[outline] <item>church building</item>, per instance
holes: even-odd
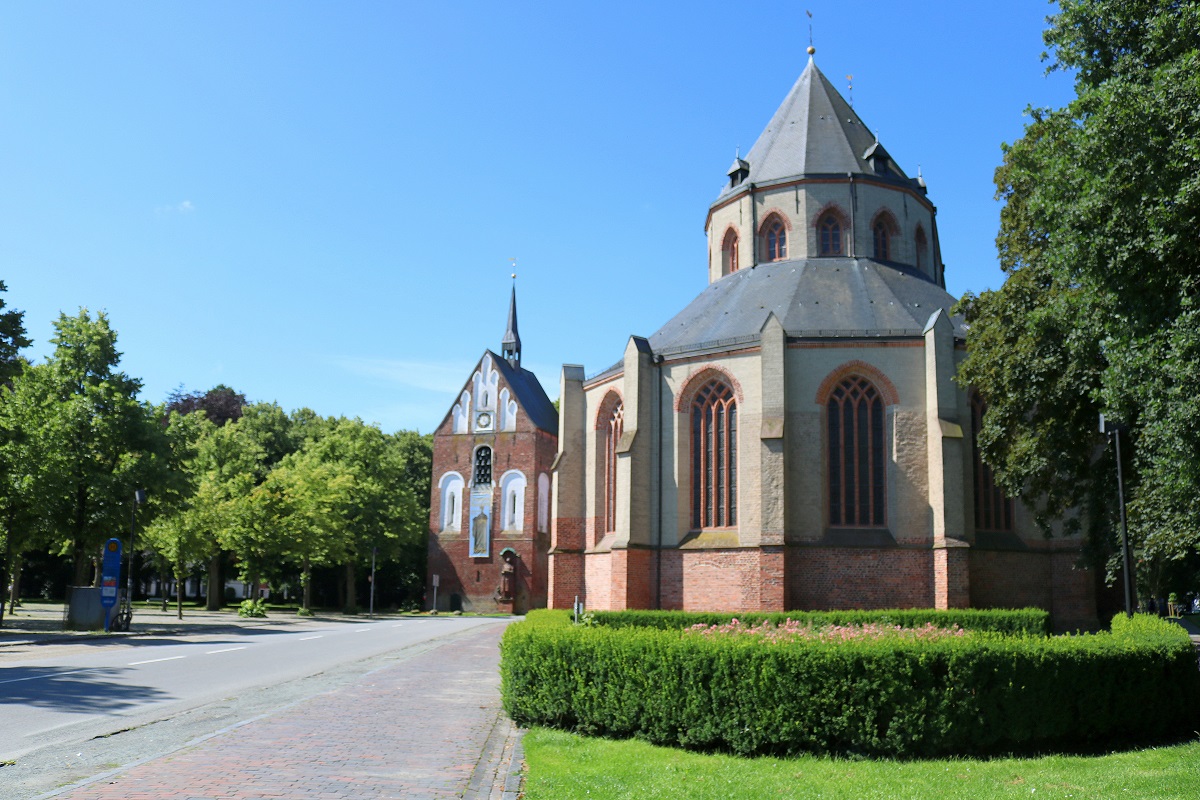
[[[487,353],[435,438],[434,530],[440,557],[456,562],[461,596],[472,597],[471,580],[491,593],[499,585],[491,570],[496,547],[517,550],[529,604],[569,609],[577,597],[590,609],[762,610],[935,607],[1046,607],[1059,628],[1096,625],[1096,578],[1079,564],[1080,537],[1044,538],[1026,509],[1002,495],[973,443],[986,403],[952,381],[965,349],[966,329],[945,286],[934,206],[921,176],[910,178],[809,57],[808,64],[751,150],[731,164],[725,184],[706,214],[708,287],[649,338],[630,336],[620,362],[595,374],[570,364],[562,369],[557,417],[536,380],[512,359]],[[504,433],[529,439],[486,476],[450,465],[478,463],[481,447],[499,457]],[[488,546],[478,549],[464,527],[486,503],[499,518]],[[518,474],[528,528],[510,527],[503,475]],[[514,409],[506,427],[481,428],[472,414],[496,412],[506,403]],[[549,499],[549,528],[543,528],[543,502]]]
[[[551,469],[557,450],[558,413],[534,374],[521,367],[521,344],[518,329],[515,287],[500,356],[486,349],[456,401],[433,436],[433,478],[427,572],[428,602],[436,610],[520,613],[547,605],[547,557],[549,544]]]

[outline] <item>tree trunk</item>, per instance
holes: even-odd
[[[183,620],[182,606],[184,593],[186,584],[186,573],[177,572],[176,577],[176,596],[177,618]]]
[[[344,607],[344,613],[356,613],[358,609],[357,599],[355,565],[353,561],[345,563],[346,601]]]
[[[84,586],[88,585],[88,574],[89,560],[86,553],[85,548],[81,540],[77,538],[73,541],[72,549],[73,559],[73,586]]]
[[[309,559],[305,557],[301,576],[302,584],[302,607],[305,612],[311,613],[311,565]]]
[[[167,609],[169,586],[169,580],[165,569],[160,570],[160,581],[161,611],[165,613]]]
[[[219,551],[210,558],[208,565],[208,584],[206,610],[211,611],[219,611],[224,604],[224,587],[221,578],[221,552]]]
[[[10,614],[15,612],[15,608],[20,604],[20,584],[23,567],[23,561],[22,557],[18,555],[12,560],[10,570],[11,579],[10,592],[8,600]]]

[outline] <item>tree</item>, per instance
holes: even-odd
[[[55,323],[54,352],[43,364],[30,366],[14,379],[11,400],[23,415],[16,422],[39,455],[29,494],[37,498],[32,511],[51,534],[58,549],[74,558],[74,579],[77,584],[92,583],[98,576],[87,573],[98,564],[99,545],[113,533],[124,529],[134,488],[155,486],[165,473],[167,447],[164,434],[149,406],[138,401],[140,382],[117,369],[120,360],[115,333],[103,312],[93,318],[85,308],[75,316],[61,315]]]
[[[207,506],[195,500],[203,476],[200,450],[204,443],[212,438],[215,427],[203,414],[181,414],[173,411],[168,418],[166,437],[169,444],[169,468],[166,480],[161,483],[149,502],[150,521],[144,526],[142,540],[171,567],[176,583],[177,616],[181,619],[184,586],[191,566],[212,551],[216,537],[212,528],[213,521]]]
[[[426,508],[431,467],[431,451],[427,439],[415,434],[386,435],[376,426],[364,424],[360,419],[332,418],[318,422],[310,419],[302,426],[308,438],[303,450],[328,465],[333,465],[353,476],[346,507],[343,551],[345,586],[344,611],[354,611],[357,606],[357,568],[369,564],[373,554],[384,560],[401,561],[423,576],[424,534],[427,524]]]
[[[219,428],[242,417],[243,410],[248,404],[244,395],[223,384],[219,384],[206,392],[185,393],[181,388],[171,394],[167,402],[166,411],[187,415],[199,412],[209,421]],[[225,553],[220,546],[214,533],[210,541],[214,546],[208,548],[207,600],[206,609],[212,611],[219,610],[223,602],[222,564]]]
[[[243,410],[248,404],[245,395],[223,384],[219,385],[205,392],[184,393],[181,388],[171,393],[167,402],[166,411],[187,414],[202,410],[209,421],[219,427],[240,418]]]
[[[20,549],[15,537],[28,529],[27,523],[18,519],[18,515],[27,505],[27,493],[23,491],[25,466],[21,462],[21,455],[13,449],[22,433],[0,418],[0,536],[3,540],[0,549],[0,584],[11,584],[10,603],[15,603],[18,590]],[[5,390],[11,388],[12,380],[25,368],[26,364],[19,352],[31,344],[23,324],[23,312],[13,309],[5,310],[6,302],[0,296],[0,388],[0,404],[4,403],[10,395]],[[0,598],[0,622],[4,614],[3,598]],[[5,283],[0,280],[0,295],[7,291]],[[1,415],[4,407],[0,405]]]
[[[264,574],[279,577],[283,548],[281,531],[275,527],[270,493],[254,491],[268,479],[272,469],[299,446],[288,417],[277,404],[258,403],[246,407],[240,419],[217,430],[213,437],[215,448],[210,478],[200,493],[213,508],[214,518],[221,520],[216,530],[221,546],[235,554],[242,578],[257,589]]]
[[[323,461],[310,450],[287,455],[269,474],[266,481],[254,490],[254,503],[264,512],[267,524],[280,533],[281,555],[300,569],[302,593],[302,613],[311,613],[311,579],[313,566],[339,563],[345,558],[349,541],[347,530],[351,523],[355,477],[342,464]]]
[[[997,197],[1004,202],[997,245],[1007,279],[1001,290],[965,297],[960,305],[969,322],[968,354],[959,371],[960,384],[977,388],[989,403],[979,446],[1007,492],[1022,495],[1048,532],[1054,519],[1065,517],[1068,532],[1086,522],[1098,559],[1111,553],[1116,510],[1114,456],[1095,432],[1100,411],[1123,422],[1131,534],[1146,561],[1195,560],[1200,542],[1200,370],[1200,110],[1200,4],[1175,0],[1063,0],[1045,35],[1052,69],[1075,70],[1076,99],[1063,109],[1032,109],[1024,137],[1004,149],[1004,160],[996,173]]]

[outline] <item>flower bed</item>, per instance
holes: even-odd
[[[804,622],[788,618],[778,625],[767,620],[756,624],[743,625],[737,617],[724,624],[697,623],[685,629],[689,633],[708,637],[721,636],[754,636],[765,642],[780,643],[807,640],[826,642],[846,642],[865,639],[880,639],[884,638],[915,641],[932,641],[952,637],[964,637],[968,632],[956,624],[948,628],[929,623],[919,627],[906,627],[881,623],[870,623],[820,626],[810,621]]]

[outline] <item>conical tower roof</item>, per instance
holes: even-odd
[[[521,344],[518,329],[516,297],[514,284],[512,291],[506,331],[502,340],[502,355],[509,363],[519,367],[520,361]]]
[[[748,181],[760,186],[803,176],[861,174],[878,174],[869,160],[873,146],[881,150],[875,137],[857,114],[810,58],[806,67],[745,158],[749,165],[748,177],[737,184],[724,187],[718,202]],[[908,178],[892,161],[888,170],[895,178]]]

